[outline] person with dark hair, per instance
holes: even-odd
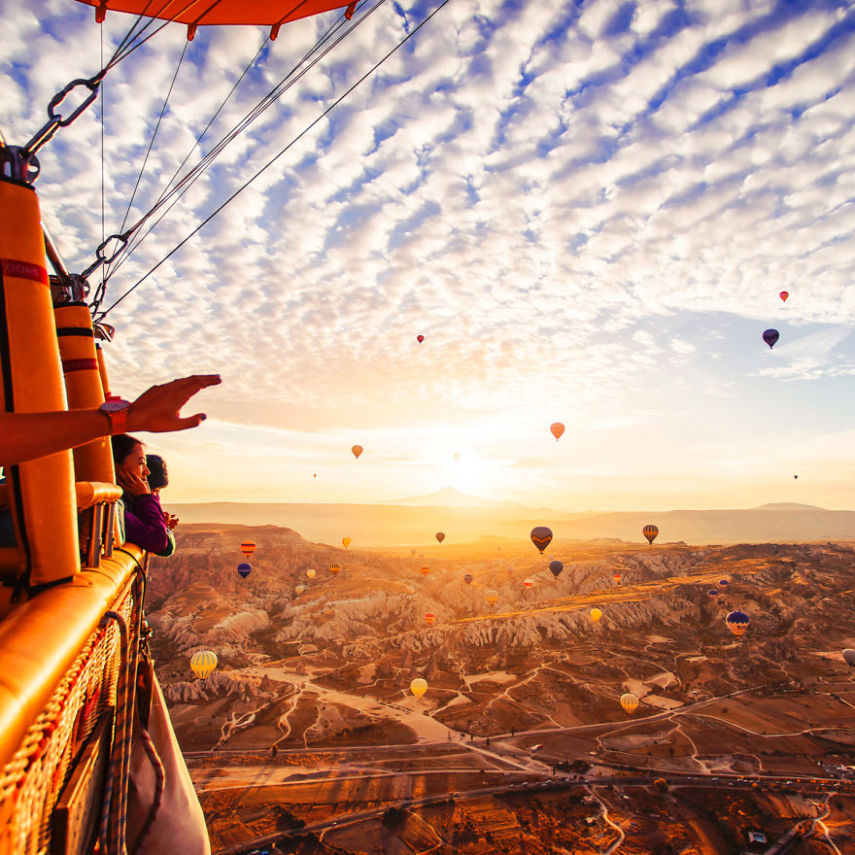
[[[174,538],[170,538],[170,534],[158,496],[152,492],[146,479],[150,474],[143,445],[138,439],[126,434],[118,434],[111,437],[117,484],[123,488],[122,500],[125,540],[153,554],[166,556],[171,555],[175,548]]]
[[[161,456],[154,454],[146,454],[146,464],[149,470],[147,480],[152,493],[160,498],[160,491],[169,485],[169,477],[166,462]],[[174,553],[174,537],[173,532],[179,521],[178,517],[164,510],[163,514],[172,548],[168,555]]]

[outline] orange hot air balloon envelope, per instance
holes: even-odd
[[[425,622],[429,627],[434,623],[435,615],[432,613],[426,613],[424,617]]]
[[[227,25],[244,24],[267,25],[272,28],[271,37],[275,39],[279,25],[332,10],[357,4],[338,0],[300,0],[296,2],[283,2],[279,0],[222,0],[200,3],[187,0],[160,0],[154,3],[149,0],[100,0],[79,0],[96,8],[96,20],[101,21],[106,11],[126,12],[152,18],[171,20],[190,25],[195,31],[195,25]]]
[[[437,532],[435,536],[437,541],[441,544],[443,542],[446,536],[445,533],[440,531],[441,532]]]
[[[555,422],[550,426],[550,430],[552,434],[555,438],[557,442],[565,431],[565,427],[563,423]]]
[[[553,532],[547,526],[539,526],[532,529],[530,536],[533,543],[541,555],[553,540]]]
[[[530,588],[534,585],[534,581],[530,578],[526,578],[523,582],[525,588]]]
[[[341,565],[337,563],[334,563],[329,566],[329,571],[334,575],[338,574],[341,569]]]
[[[779,295],[781,300],[785,302],[787,300],[789,296],[789,292],[787,291],[781,291]]]
[[[354,456],[358,459],[363,452],[363,447],[359,445],[354,445],[351,450]]]
[[[649,524],[644,526],[643,531],[643,535],[647,540],[650,545],[653,541],[659,534],[659,528],[655,525]]]
[[[421,574],[426,576],[429,572],[430,570],[429,566],[422,566],[420,569]]]
[[[249,556],[253,554],[256,549],[256,544],[251,541],[243,541],[240,545],[240,550],[244,555]]]

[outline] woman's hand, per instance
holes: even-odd
[[[146,480],[140,476],[139,472],[135,472],[123,465],[119,465],[116,470],[116,475],[117,483],[121,486],[123,490],[131,495],[135,498],[151,492],[148,484]]]
[[[172,531],[176,528],[179,522],[179,518],[171,513],[164,511],[164,521],[168,529]]]
[[[196,427],[206,418],[205,414],[198,414],[187,417],[181,417],[179,411],[190,398],[202,389],[221,383],[220,375],[194,375],[186,378],[174,380],[169,383],[153,386],[134,401],[128,411],[128,431],[168,432]]]

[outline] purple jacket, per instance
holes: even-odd
[[[125,540],[149,552],[156,553],[163,552],[169,545],[168,530],[164,520],[163,514],[158,496],[151,494],[144,494],[134,498],[126,493],[123,499],[125,506]]]

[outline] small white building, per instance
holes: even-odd
[[[767,840],[766,836],[762,832],[756,831],[748,831],[748,842],[751,844],[766,844]]]

